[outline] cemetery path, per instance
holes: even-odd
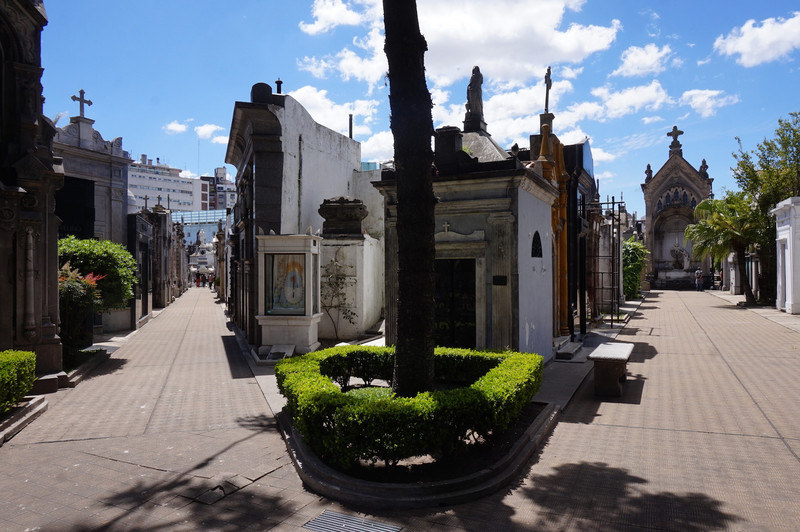
[[[475,502],[450,507],[360,513],[305,490],[288,456],[273,417],[274,379],[266,370],[252,371],[210,290],[192,288],[126,341],[87,381],[48,397],[49,410],[0,449],[0,529],[7,530],[199,530],[298,530],[323,514],[347,530],[357,517],[372,530],[792,530],[800,520],[800,502],[796,496],[800,461],[800,318],[765,309],[742,309],[713,293],[651,292],[615,340],[635,344],[623,397],[611,400],[595,398],[592,373],[576,389],[548,390],[548,398],[561,396],[567,406],[558,425],[527,471],[507,488]],[[553,362],[545,370],[552,383],[580,364]]]

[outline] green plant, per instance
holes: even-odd
[[[515,420],[540,387],[543,358],[534,354],[513,352],[489,353],[460,349],[436,348],[434,358],[435,377],[439,379],[450,377],[462,383],[461,387],[420,393],[410,398],[397,396],[388,388],[345,389],[351,376],[365,378],[360,372],[366,367],[376,379],[392,375],[393,347],[341,346],[281,361],[275,369],[279,390],[287,399],[287,408],[305,441],[324,461],[345,469],[360,460],[393,464],[404,458],[422,455],[456,452],[478,438],[490,436]],[[372,366],[363,361],[373,358]]]
[[[70,263],[71,267],[76,269],[85,276],[89,273],[93,273],[98,276],[97,285],[101,295],[97,311],[106,311],[118,308],[124,308],[133,296],[133,285],[135,281],[136,265],[134,258],[122,245],[109,241],[87,240],[78,240],[73,235],[60,240],[58,244],[59,264]]]
[[[7,412],[30,391],[35,380],[35,353],[26,351],[7,350],[0,352],[0,414]]]
[[[95,310],[100,304],[100,293],[97,287],[98,281],[102,280],[103,276],[97,276],[90,272],[84,276],[76,269],[71,268],[70,262],[66,262],[59,272],[59,311],[61,323],[59,332],[65,351],[65,356],[70,355],[74,351],[91,345],[93,340],[91,325]]]
[[[632,237],[623,243],[622,251],[623,271],[623,288],[625,299],[635,299],[638,295],[642,273],[646,264],[648,252],[644,245]]]
[[[322,267],[321,300],[321,307],[331,321],[334,331],[334,336],[337,342],[340,338],[339,333],[339,324],[342,319],[354,325],[358,315],[352,308],[347,300],[347,288],[353,281],[352,275],[348,275],[348,269],[353,269],[342,263],[339,257],[341,248],[336,251],[334,256],[329,263]]]

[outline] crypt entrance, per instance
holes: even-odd
[[[434,336],[436,345],[441,346],[465,348],[476,348],[476,288],[475,284],[476,266],[474,259],[436,259],[435,264],[435,319]]]

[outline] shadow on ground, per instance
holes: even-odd
[[[644,488],[647,480],[632,475],[625,469],[611,467],[603,463],[582,462],[561,465],[548,475],[533,475],[531,486],[524,489],[526,495],[537,507],[544,508],[531,530],[587,530],[615,532],[621,530],[679,530],[685,532],[727,529],[742,518],[722,511],[723,503],[702,493],[686,493],[682,494],[667,492],[647,493]]]
[[[249,435],[232,442],[217,452],[203,458],[185,471],[175,472],[163,481],[137,481],[98,503],[107,507],[105,511],[87,516],[76,522],[69,523],[69,530],[95,530],[114,531],[146,529],[151,530],[207,530],[236,531],[246,529],[264,530],[275,527],[294,513],[285,500],[278,495],[273,497],[265,495],[262,490],[249,490],[245,493],[239,492],[259,480],[245,478],[238,475],[229,478],[224,475],[209,478],[198,472],[221,458],[223,454],[266,431],[277,429],[274,418],[264,415],[236,419],[237,424],[253,432]],[[282,467],[291,467],[291,463]]]

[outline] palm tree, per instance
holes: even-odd
[[[688,225],[685,232],[685,240],[693,242],[693,250],[696,255],[710,256],[715,260],[721,260],[732,251],[736,254],[736,263],[747,305],[755,304],[755,299],[749,280],[745,274],[746,268],[745,255],[748,248],[759,239],[760,227],[753,215],[753,208],[750,196],[744,192],[729,192],[721,199],[708,199],[701,202],[695,209],[696,224]]]
[[[397,188],[398,281],[397,328],[393,390],[398,395],[408,397],[433,388],[434,269],[435,249],[434,230],[435,226],[434,209],[436,200],[433,191],[431,171],[433,160],[431,140],[433,134],[432,101],[425,80],[424,57],[428,45],[420,32],[415,0],[383,0],[385,32],[385,51],[388,59],[390,88],[391,128],[394,138],[394,159]]]

